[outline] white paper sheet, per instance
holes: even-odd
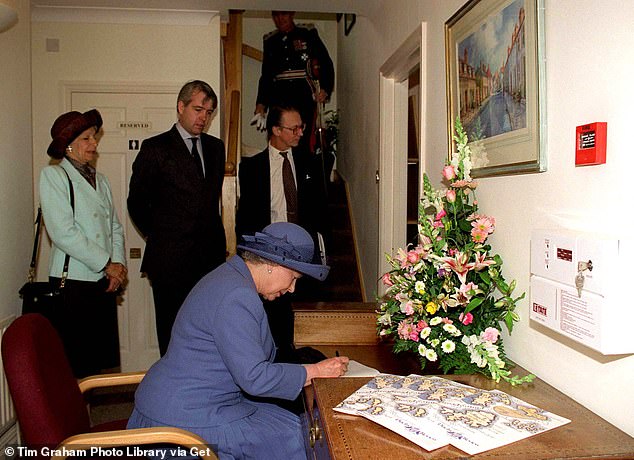
[[[350,360],[348,366],[348,370],[342,377],[373,377],[378,375],[381,373],[376,369],[372,368],[354,360]]]

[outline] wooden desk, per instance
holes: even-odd
[[[541,380],[518,387],[513,387],[504,382],[498,384],[480,375],[451,375],[443,377],[483,389],[498,389],[536,406],[571,420],[569,424],[511,444],[468,458],[525,460],[546,459],[634,459],[634,439]],[[391,431],[364,418],[334,412],[332,408],[370,380],[369,378],[339,378],[335,379],[317,379],[304,393],[308,413],[303,421],[307,434],[307,449],[310,459],[355,460],[463,459],[469,456],[452,446],[429,452]],[[386,373],[404,375],[421,373],[418,361],[406,355],[395,356],[389,344],[380,342],[376,334],[376,303],[342,303],[334,304],[314,303],[295,306],[295,341],[298,346],[312,345],[331,358],[336,352]],[[515,368],[517,374],[526,375],[526,371]],[[313,435],[313,447],[309,439]]]
[[[393,459],[401,460],[420,459],[455,459],[459,458],[531,460],[540,459],[634,459],[634,438],[619,430],[551,386],[538,379],[534,383],[518,387],[512,387],[505,383],[498,384],[480,375],[451,375],[443,377],[483,389],[498,389],[532,404],[571,420],[569,424],[511,444],[470,457],[463,452],[450,446],[429,452],[391,431],[364,418],[334,412],[332,408],[371,379],[363,378],[315,379],[313,386],[314,404],[309,413],[321,431],[321,439],[315,440],[315,447],[309,451],[309,458],[376,460]]]

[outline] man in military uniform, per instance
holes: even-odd
[[[259,82],[255,113],[251,123],[261,130],[265,129],[266,113],[269,107],[276,105],[286,106],[290,105],[297,108],[306,127],[299,148],[310,152],[314,151],[314,138],[311,142],[311,136],[314,132],[318,105],[326,102],[334,89],[334,67],[328,52],[314,27],[298,27],[294,22],[294,12],[286,11],[272,11],[272,17],[277,29],[263,37],[263,56],[261,76]]]

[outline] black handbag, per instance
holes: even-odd
[[[41,227],[42,215],[41,208],[38,208],[38,212],[35,224],[36,226],[32,256],[28,276],[28,280],[18,292],[23,301],[22,310],[22,314],[33,313],[38,313],[43,315],[49,319],[53,324],[57,324],[63,307],[64,292],[63,292],[67,276],[70,256],[66,253],[61,280],[59,284],[51,284],[49,281],[35,282],[37,256]],[[70,188],[70,203],[74,213],[74,190],[70,178],[64,169],[67,176]]]

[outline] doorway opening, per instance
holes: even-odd
[[[379,273],[385,273],[390,269],[384,257],[385,253],[393,254],[396,250],[410,242],[415,242],[417,235],[417,214],[418,204],[422,191],[422,175],[425,171],[425,133],[426,119],[424,97],[426,90],[426,23],[422,23],[383,65],[380,70],[380,149],[378,178],[379,182]],[[376,291],[382,294],[384,287],[379,280]]]

